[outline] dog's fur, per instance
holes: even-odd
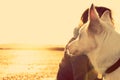
[[[109,74],[107,74],[104,72],[120,58],[120,42],[119,44],[120,38],[120,34],[114,30],[114,26],[110,18],[110,13],[109,11],[105,11],[101,17],[99,17],[93,4],[89,10],[89,21],[81,27],[78,38],[70,43],[67,47],[68,50],[70,55],[79,55],[84,54],[88,56],[96,71],[101,74],[104,75],[105,80],[120,80],[120,75],[119,77],[120,72],[120,68],[119,68],[113,72]]]

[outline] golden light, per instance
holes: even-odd
[[[39,48],[39,45],[63,45],[65,46],[66,44],[73,35],[73,29],[77,26],[79,25],[80,18],[85,9],[89,8],[92,3],[93,3],[98,6],[104,6],[109,8],[112,9],[114,21],[115,21],[115,25],[117,30],[120,31],[120,21],[119,23],[120,15],[120,11],[119,9],[120,5],[120,1],[119,0],[115,1],[111,0],[104,0],[106,1],[100,0],[1,0],[0,3],[0,28],[1,26],[0,33],[0,42],[1,46],[0,47],[3,48],[9,47],[18,48],[18,46],[24,48],[29,48],[33,49],[34,47],[32,46],[20,45],[13,47],[13,44],[28,44],[37,45]],[[0,51],[1,53],[5,52],[3,53],[5,54],[0,54],[3,57],[0,57],[1,61],[6,62],[5,64],[1,63],[0,67],[0,71],[2,71],[5,75],[9,73],[19,73],[24,72],[33,73],[47,67],[47,70],[50,70],[47,66],[48,64],[52,64],[52,68],[56,69],[55,70],[54,74],[54,78],[57,71],[59,62],[60,61],[63,54],[59,54],[62,52],[43,52],[28,50],[15,50],[9,52]],[[52,72],[50,71],[50,75]],[[4,45],[7,44],[9,45]]]
[[[80,19],[80,17],[84,10],[90,7],[91,4],[93,3],[98,6],[105,6],[111,9],[112,9],[114,18],[115,18],[115,22],[118,24],[120,24],[120,22],[118,22],[120,18],[120,14],[119,16],[120,11],[118,7],[119,7],[119,1],[105,0],[107,1],[99,0],[101,1],[95,0],[76,0],[72,1],[66,0],[62,0],[58,1],[54,0],[38,0],[34,1],[30,0],[23,0],[17,1],[13,0],[7,1],[1,0],[3,1],[0,1],[1,12],[0,15],[0,23],[1,21],[0,27],[1,25],[0,34],[0,39],[1,37],[0,43],[23,43],[42,44],[58,44],[63,45],[71,38],[73,30],[76,26],[78,26]]]
[[[39,50],[8,50],[7,52],[5,51],[1,51],[2,54],[0,56],[1,56],[0,58],[3,57],[3,59],[1,59],[0,70],[1,74],[0,75],[0,80],[2,76],[2,79],[6,78],[5,79],[5,80],[10,79],[20,79],[18,78],[26,80],[26,79],[23,78],[29,78],[31,80],[35,78],[39,78],[35,80],[38,80],[44,78],[55,79],[55,74],[57,74],[57,70],[59,66],[58,66],[61,59],[63,55],[64,54],[60,54],[64,52],[57,51],[53,51]],[[4,59],[7,57],[7,58],[5,61]]]
[[[23,72],[21,73],[25,72],[29,72],[33,73],[39,71],[38,69],[40,68],[44,68],[47,66],[42,65],[45,61],[45,59],[50,57],[51,56],[46,56],[50,54],[45,51],[30,50],[15,50],[13,51],[12,51],[11,55],[15,57],[12,59],[11,58],[11,63],[6,72],[11,73],[19,73]],[[41,66],[37,66],[37,65],[41,64]]]
[[[34,63],[38,61],[37,59],[39,58],[35,58],[38,56],[34,54],[38,53],[37,52],[37,51],[23,50],[20,51],[16,50],[15,52],[14,50],[11,54],[15,57],[11,60],[12,64],[9,65],[6,71],[6,73],[12,73],[16,74],[14,73],[27,72],[34,72],[38,71],[34,69],[30,70],[30,68],[36,67],[32,65],[36,64]]]

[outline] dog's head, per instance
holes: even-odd
[[[105,47],[110,45],[107,45],[111,42],[109,41],[112,40],[111,35],[112,37],[114,32],[115,34],[115,32],[112,21],[111,20],[110,16],[110,12],[106,10],[101,17],[99,17],[97,12],[94,6],[95,5],[92,5],[89,10],[89,21],[85,24],[83,25],[79,31],[79,36],[76,38],[77,39],[68,44],[67,48],[69,52],[69,54],[73,55],[77,55],[82,54],[88,55],[88,56],[93,54],[97,56],[92,58],[100,57],[98,56],[102,55],[100,54],[107,53],[103,48],[107,48]],[[107,49],[108,51],[110,50],[108,49]]]
[[[84,53],[85,54],[86,54],[95,49],[99,46],[103,45],[105,40],[108,37],[106,36],[110,36],[107,34],[110,34],[114,29],[113,24],[110,18],[110,12],[106,10],[101,17],[99,17],[95,8],[93,4],[89,10],[89,21],[85,24],[83,25],[79,31],[79,36],[75,39],[77,40],[75,40],[70,43],[69,44],[67,48],[68,48],[70,54],[75,55]]]

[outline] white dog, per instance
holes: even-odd
[[[105,80],[120,80],[120,48],[120,34],[114,30],[114,26],[110,18],[110,13],[109,11],[105,11],[101,17],[101,18],[99,17],[95,8],[93,4],[89,10],[89,21],[85,24],[81,28],[79,31],[79,36],[67,46],[67,50],[70,55],[78,55],[83,54],[88,56],[95,69],[98,73],[102,74]]]

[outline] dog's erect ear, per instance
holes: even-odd
[[[112,24],[112,21],[110,17],[110,11],[106,10],[101,17],[102,20],[107,22],[111,22]]]
[[[91,22],[94,21],[98,20],[99,18],[99,17],[96,10],[94,5],[92,4],[89,10],[89,17]]]
[[[88,28],[89,31],[93,33],[100,33],[101,31],[101,27],[99,26],[100,22],[100,20],[97,12],[94,5],[92,4],[89,10],[89,16],[90,22]]]

